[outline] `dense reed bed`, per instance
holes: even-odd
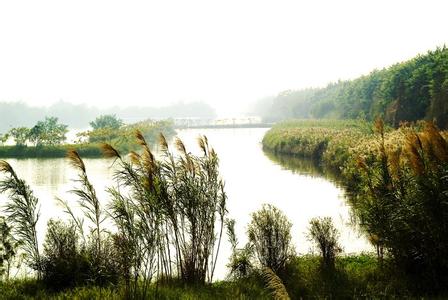
[[[406,280],[419,291],[429,291],[436,293],[445,290],[448,283],[448,264],[446,260],[448,245],[448,133],[438,130],[432,122],[420,122],[416,124],[403,124],[397,129],[386,128],[381,119],[377,119],[369,131],[363,126],[351,126],[345,122],[333,121],[317,122],[293,121],[277,125],[264,136],[263,144],[266,149],[276,152],[312,158],[319,164],[336,172],[347,192],[348,198],[353,208],[353,218],[376,248],[378,258],[380,262],[385,258],[390,259]]]

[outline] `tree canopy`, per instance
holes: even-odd
[[[388,68],[373,71],[369,74],[356,79],[332,83],[323,88],[308,89],[282,92],[277,96],[270,100],[270,108],[261,112],[267,121],[277,121],[290,118],[328,118],[351,119],[360,118],[370,120],[374,120],[376,116],[383,116],[387,123],[397,127],[401,121],[434,120],[439,127],[448,129],[448,48],[444,46],[424,55],[419,55],[409,61],[398,63]]]
[[[98,117],[93,121],[89,123],[94,130],[101,129],[118,129],[123,125],[123,121],[114,114],[112,115],[102,115]]]
[[[45,145],[54,145],[62,143],[66,138],[67,129],[67,125],[62,124],[58,123],[58,118],[54,117],[46,117],[44,121],[40,121],[33,127],[31,129],[29,133],[29,141],[35,143],[36,146]]]

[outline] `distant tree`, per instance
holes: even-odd
[[[114,114],[115,115],[102,115],[96,118],[94,121],[90,122],[91,127],[95,130],[102,129],[118,129],[123,125],[123,121]]]
[[[5,133],[7,134],[0,134],[0,144],[2,144],[2,145],[7,142],[7,141],[9,138],[9,133]]]
[[[26,127],[16,127],[18,128],[13,128],[9,131],[9,135],[12,137],[15,142],[16,146],[22,146],[26,145],[26,140],[27,142],[30,130],[30,129]]]
[[[67,125],[61,124],[58,123],[58,118],[54,117],[46,117],[44,121],[40,121],[30,130],[29,135],[29,140],[37,146],[44,145],[54,145],[62,143],[66,138],[67,129]]]

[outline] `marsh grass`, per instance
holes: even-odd
[[[194,156],[188,152],[181,140],[177,139],[175,145],[180,155],[176,157],[170,150],[164,136],[160,135],[160,147],[162,151],[162,160],[156,160],[142,134],[137,131],[136,136],[137,142],[141,147],[140,153],[131,152],[130,161],[126,161],[112,145],[104,145],[103,150],[106,155],[117,160],[119,167],[115,177],[118,186],[108,189],[113,200],[110,207],[111,215],[121,235],[129,244],[133,252],[134,264],[131,268],[135,280],[142,272],[140,265],[142,259],[147,267],[143,277],[150,279],[154,274],[159,279],[179,278],[188,283],[202,283],[212,281],[220,246],[226,212],[226,196],[223,183],[218,174],[218,156],[208,144],[206,137],[200,137],[198,143],[202,152],[202,156]]]
[[[39,242],[37,238],[37,223],[40,217],[38,198],[35,197],[33,192],[23,179],[19,178],[12,167],[5,161],[0,160],[0,172],[5,175],[0,181],[0,193],[7,193],[9,197],[4,207],[4,211],[6,214],[8,223],[12,225],[12,230],[14,235],[21,243],[21,247],[27,255],[27,260],[30,267],[37,271],[38,278],[41,278],[42,271],[41,262],[41,257],[39,247]]]
[[[447,132],[441,131],[431,122],[406,123],[394,131],[386,127],[381,119],[376,119],[370,132],[356,128],[348,128],[342,123],[338,126],[328,127],[330,120],[320,124],[295,122],[278,125],[268,132],[263,140],[263,146],[278,153],[289,153],[305,157],[316,158],[317,162],[334,170],[341,177],[340,181],[346,190],[349,202],[353,208],[353,218],[375,247],[379,262],[389,259],[400,274],[402,281],[407,282],[415,294],[426,292],[435,294],[446,291],[448,279],[447,249],[448,215],[448,189],[448,145]],[[314,155],[322,143],[326,143],[325,148],[320,155]]]

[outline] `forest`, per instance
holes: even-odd
[[[434,121],[439,128],[448,128],[448,48],[444,46],[407,61],[395,64],[387,68],[377,70],[353,80],[347,80],[331,83],[323,88],[312,88],[301,90],[291,90],[285,91],[272,98],[266,98],[257,103],[253,111],[262,115],[266,121],[276,121],[294,118],[299,119],[311,118],[318,119],[322,118],[345,119],[363,119],[372,121],[378,116],[382,116],[387,124],[396,127],[402,122],[414,122],[420,120]]]

